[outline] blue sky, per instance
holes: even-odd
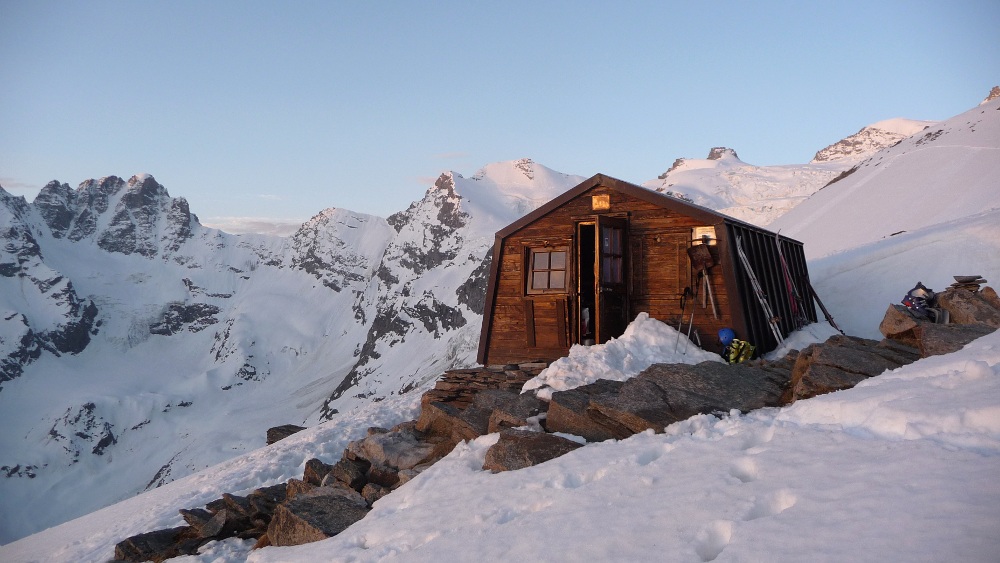
[[[29,200],[52,178],[74,186],[88,178],[149,172],[202,218],[229,216],[303,220],[330,206],[385,216],[408,207],[444,169],[469,175],[488,163],[527,157],[561,172],[587,176],[600,172],[638,183],[657,177],[678,157],[703,158],[713,146],[733,147],[744,161],[757,165],[807,163],[816,151],[876,121],[896,117],[942,120],[975,106],[1000,79],[1000,1],[904,2],[335,2],[133,2],[0,0],[0,186]]]

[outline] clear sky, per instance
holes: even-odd
[[[733,147],[744,161],[757,165],[807,163],[816,151],[876,121],[896,117],[938,121],[974,107],[1000,79],[1000,0],[727,2],[633,1],[374,2],[96,1],[0,0],[0,186],[31,201],[41,186],[53,179],[75,186],[87,178],[150,172],[175,196],[185,196],[204,223],[221,216],[303,220],[330,206],[386,216],[407,207],[446,169],[469,175],[488,163],[526,157],[561,172],[587,176],[600,172],[638,183],[657,177],[678,157],[704,158],[712,146]]]

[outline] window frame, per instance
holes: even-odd
[[[570,259],[569,246],[528,246],[525,253],[526,267],[525,291],[526,295],[558,294],[568,294],[570,287]],[[539,273],[544,272],[559,272],[563,272],[563,280],[562,287],[555,288],[551,287],[539,288],[534,287],[535,272]],[[552,253],[562,253],[564,257],[562,268],[551,268],[551,257]],[[536,256],[542,254],[549,254],[547,268],[536,268]]]

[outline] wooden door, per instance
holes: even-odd
[[[613,338],[621,336],[629,322],[629,303],[627,271],[627,248],[628,224],[627,219],[603,217],[599,216],[597,220],[596,262],[597,292],[597,343],[604,343]]]

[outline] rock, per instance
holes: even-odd
[[[967,344],[979,338],[995,331],[996,327],[984,323],[968,324],[952,324],[942,325],[927,323],[919,326],[915,331],[918,341],[919,349],[922,357],[947,354],[960,350]]]
[[[216,513],[201,529],[200,536],[205,538],[216,539],[222,539],[232,537],[244,531],[255,527],[250,518],[243,514],[227,509],[223,509]]]
[[[255,490],[247,497],[253,510],[252,517],[255,520],[263,519],[269,521],[277,504],[285,501],[287,497],[287,483],[280,483],[272,486],[260,488]]]
[[[286,500],[291,500],[318,487],[319,486],[302,480],[292,478],[286,483]]]
[[[912,362],[915,358],[904,350],[897,347],[881,345],[877,341],[837,335],[828,339],[825,343],[810,345],[799,354],[792,372],[791,386],[783,402],[788,403],[798,400],[852,387],[861,381]],[[921,322],[917,326],[934,324],[927,322]],[[912,334],[914,329],[908,329],[907,333]]]
[[[364,499],[359,503],[343,494],[343,490],[330,487],[323,487],[304,494],[277,507],[266,533],[271,545],[278,546],[298,545],[321,540],[336,535],[366,515],[368,511]]]
[[[363,460],[351,460],[343,458],[334,464],[330,472],[325,479],[324,482],[332,478],[335,479],[346,486],[360,492],[366,483],[367,479],[366,473],[371,466],[370,462]]]
[[[916,340],[913,334],[913,329],[918,325],[918,321],[908,312],[907,308],[901,305],[890,304],[879,327],[881,334],[887,338],[895,340],[912,346],[916,346]]]
[[[547,403],[539,399],[532,393],[522,393],[513,395],[512,400],[497,404],[491,413],[488,423],[488,433],[494,433],[506,428],[514,428],[528,425],[528,418],[534,417],[547,410]]]
[[[766,369],[743,364],[729,365],[716,362],[704,362],[695,366],[683,364],[655,364],[635,377],[623,382],[600,381],[576,389],[553,393],[546,420],[546,428],[551,432],[564,432],[584,437],[589,441],[624,438],[648,429],[661,433],[665,426],[699,413],[727,412],[733,409],[744,411],[780,404],[788,383],[788,371],[780,369]]]
[[[178,511],[190,528],[191,527],[198,536],[207,537],[212,534],[205,534],[203,531],[206,525],[211,521],[215,514],[205,509],[196,508],[194,509],[182,509]]]
[[[269,428],[266,433],[266,444],[270,445],[291,435],[306,429],[305,427],[289,424]]]
[[[375,483],[367,483],[360,493],[370,507],[372,505],[378,500],[389,494],[391,489]]]
[[[551,432],[562,432],[583,437],[589,441],[600,441],[620,437],[606,426],[588,416],[588,408],[593,398],[616,395],[620,390],[623,382],[600,379],[594,383],[578,387],[570,390],[554,392],[550,401],[546,421],[546,429]]]
[[[536,465],[560,456],[582,446],[577,443],[561,437],[545,433],[514,429],[501,430],[498,442],[488,449],[485,458],[483,469],[495,472],[514,470]]]
[[[360,440],[352,442],[348,445],[347,452],[357,458],[365,459],[374,464],[378,464],[398,469],[404,469],[411,468],[428,460],[434,452],[434,445],[418,440],[416,432],[411,425],[396,430],[383,433],[372,434]]]
[[[192,528],[185,526],[154,531],[133,536],[116,544],[115,549],[115,559],[121,561],[139,562],[146,561],[162,562],[167,559],[181,555],[195,554],[202,541],[192,537]]]
[[[980,293],[962,289],[950,288],[936,295],[938,306],[948,311],[950,316],[950,324],[969,324],[982,323],[995,328],[1000,328],[1000,308],[997,304],[995,292],[990,287]]]
[[[225,509],[238,515],[249,518],[253,515],[254,509],[249,500],[245,497],[224,493],[222,497],[225,504]]]
[[[391,489],[400,482],[399,470],[380,464],[371,464],[367,474],[367,482]]]
[[[319,459],[313,458],[306,462],[303,475],[303,480],[308,483],[312,484],[319,487],[326,476],[332,470],[333,466],[325,463]]]

